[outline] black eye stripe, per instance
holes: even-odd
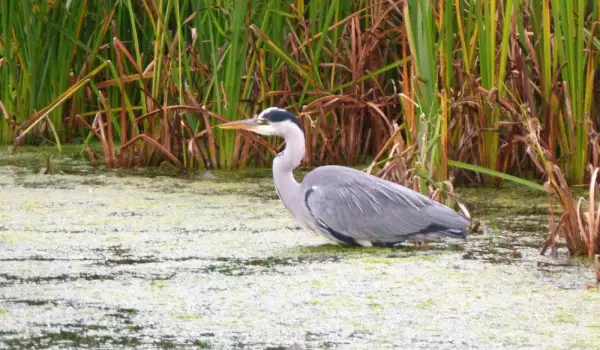
[[[286,110],[280,109],[274,108],[276,109],[268,109],[262,112],[262,119],[267,120],[267,124],[274,123],[278,123],[282,122],[287,121],[291,122],[295,124],[303,131],[303,127],[299,120],[298,120],[294,114]]]

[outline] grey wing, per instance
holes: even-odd
[[[403,186],[387,181],[351,168],[336,166],[328,166],[315,169],[305,177],[302,185],[305,195],[305,203],[310,213],[318,223],[332,235],[340,235],[349,237],[353,240],[388,242],[396,242],[404,240],[413,235],[437,232],[464,237],[467,233],[463,230],[469,225],[469,221],[451,209]]]

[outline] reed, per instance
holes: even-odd
[[[48,104],[71,85],[73,71],[80,67],[75,66],[74,45],[71,40],[61,40],[62,37],[68,36],[77,39],[81,32],[81,24],[86,12],[86,1],[71,2],[63,4],[46,1],[34,2],[28,1],[2,2],[0,18],[3,45],[1,70],[3,85],[0,92],[0,96],[11,119],[17,124],[22,122],[39,108]],[[48,117],[47,121],[59,135],[63,135],[62,110],[55,110]],[[0,139],[5,143],[11,135],[7,123],[0,126]],[[43,40],[31,40],[34,38],[43,38]]]
[[[431,174],[435,174],[438,180],[446,178],[443,167],[436,167],[440,163],[441,153],[441,138],[442,128],[448,128],[441,123],[446,120],[442,116],[440,97],[438,93],[438,82],[439,78],[437,66],[440,54],[435,50],[438,44],[436,40],[435,21],[433,9],[428,0],[420,0],[404,3],[404,16],[406,23],[406,32],[413,60],[412,66],[414,70],[411,85],[414,91],[413,95],[416,102],[416,115],[418,120],[415,124],[416,128],[418,153],[417,161]],[[423,180],[420,187],[425,187]],[[442,164],[446,163],[445,159]]]
[[[588,154],[588,137],[590,130],[590,116],[594,76],[596,65],[594,52],[588,48],[592,45],[586,45],[584,40],[587,1],[583,0],[570,2],[551,1],[551,7],[555,33],[555,43],[559,62],[563,67],[561,72],[564,88],[565,104],[564,115],[558,120],[564,145],[563,156],[568,177],[571,182],[579,184],[583,183],[585,174]],[[592,13],[591,20],[597,21],[596,13]]]

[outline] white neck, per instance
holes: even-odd
[[[277,156],[273,162],[273,171],[274,183],[281,198],[285,205],[289,208],[295,194],[299,193],[299,185],[293,175],[293,169],[300,165],[305,153],[305,140],[304,133],[295,124],[291,123],[285,129],[282,136],[285,138],[286,144],[284,151]]]

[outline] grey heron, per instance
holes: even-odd
[[[266,109],[253,118],[225,123],[218,126],[224,129],[245,129],[264,136],[275,135],[285,138],[285,149],[275,157],[272,164],[274,184],[280,198],[285,206],[301,225],[338,243],[357,246],[393,246],[408,239],[425,240],[446,236],[457,238],[465,238],[468,234],[465,229],[471,222],[448,207],[408,188],[352,168],[332,165],[318,167],[307,174],[300,184],[294,179],[293,170],[300,165],[305,153],[305,137],[302,125],[293,113],[283,109],[273,107]]]

